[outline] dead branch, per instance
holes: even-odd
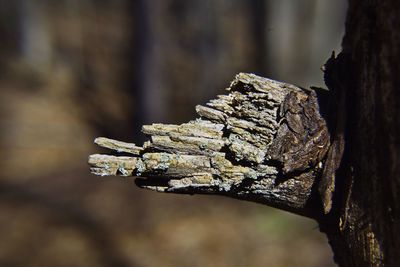
[[[293,85],[275,81],[251,74],[239,73],[228,88],[228,95],[220,95],[203,106],[197,106],[196,110],[200,118],[180,125],[160,124],[144,125],[141,131],[151,138],[140,147],[130,143],[126,143],[101,137],[94,140],[97,145],[116,151],[130,154],[133,156],[117,156],[94,154],[89,157],[89,163],[92,167],[91,172],[99,176],[114,175],[142,177],[136,179],[137,186],[161,192],[196,194],[218,194],[261,203],[311,217],[307,208],[315,184],[323,166],[324,157],[329,146],[329,134],[325,122],[320,115],[318,105],[314,91],[302,89]]]

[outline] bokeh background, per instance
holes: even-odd
[[[334,266],[330,247],[314,221],[256,204],[219,197],[162,194],[136,189],[132,179],[100,178],[89,174],[87,155],[101,151],[92,144],[95,137],[104,136],[140,144],[146,138],[140,134],[141,125],[153,122],[182,123],[195,117],[194,107],[222,93],[237,72],[250,72],[303,86],[323,86],[322,75],[319,69],[333,50],[339,51],[344,28],[346,0],[335,1],[325,0],[273,1],[251,0],[57,0],[0,0],[0,262],[0,266],[66,266],[114,266]]]

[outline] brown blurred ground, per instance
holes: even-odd
[[[319,85],[318,67],[340,42],[343,4],[334,4],[336,11],[325,1],[274,2],[264,1],[186,1],[180,0],[120,1],[28,1],[0,1],[0,135],[0,266],[286,266],[333,266],[331,253],[325,238],[319,232],[315,222],[259,205],[220,197],[167,195],[139,190],[133,185],[133,179],[99,178],[88,174],[87,155],[100,150],[91,144],[95,136],[106,136],[132,142],[142,141],[139,131],[141,124],[153,122],[184,122],[194,117],[194,107],[221,92],[238,71],[252,72],[305,86]],[[332,17],[325,17],[329,9]]]

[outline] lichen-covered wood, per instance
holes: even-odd
[[[161,192],[182,193],[206,193],[223,195],[258,202],[305,215],[309,211],[305,208],[323,167],[324,158],[329,145],[329,135],[325,122],[319,113],[319,108],[314,91],[302,89],[293,85],[275,81],[251,74],[239,73],[229,87],[227,95],[221,95],[210,101],[204,106],[197,106],[196,110],[201,118],[179,125],[160,124],[144,125],[142,131],[151,138],[140,147],[135,145],[105,138],[96,138],[95,144],[119,152],[129,153],[133,156],[115,156],[95,154],[89,157],[89,164],[92,165],[91,172],[97,175],[115,175],[141,177],[136,179],[137,186]]]

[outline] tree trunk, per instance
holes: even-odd
[[[322,230],[327,233],[335,255],[336,261],[342,266],[400,266],[398,254],[400,250],[400,181],[399,146],[400,142],[399,117],[395,115],[400,113],[400,69],[399,65],[400,55],[400,2],[395,0],[387,1],[372,1],[350,0],[346,24],[346,32],[343,42],[343,51],[350,54],[352,59],[352,67],[351,88],[347,88],[347,124],[346,149],[340,172],[341,190],[344,199],[338,223],[329,218],[322,218],[319,222]]]

